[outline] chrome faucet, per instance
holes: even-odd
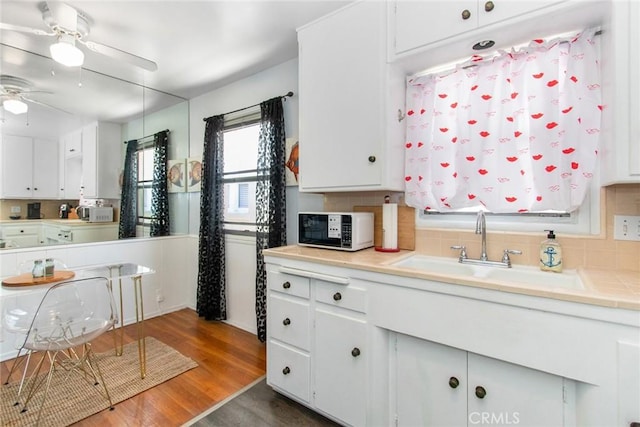
[[[481,253],[479,259],[474,259],[468,258],[465,246],[459,245],[451,246],[451,249],[460,250],[458,260],[461,263],[511,268],[512,265],[509,254],[522,254],[521,250],[504,249],[503,257],[501,261],[492,261],[488,259],[486,239],[486,220],[484,211],[479,211],[477,215],[475,233],[481,235]]]
[[[480,210],[477,215],[476,223],[475,234],[481,234],[481,242],[482,244],[480,260],[483,261],[487,261],[488,257],[487,255],[486,240],[486,221],[484,211]]]

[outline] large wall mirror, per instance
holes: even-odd
[[[1,137],[16,136],[43,139],[57,145],[63,136],[93,122],[116,123],[119,127],[121,137],[109,149],[125,151],[124,141],[143,137],[165,129],[170,129],[169,159],[184,159],[188,158],[189,124],[189,100],[145,86],[144,79],[147,72],[130,67],[125,77],[117,77],[87,68],[68,68],[56,63],[47,56],[5,44],[6,39],[0,46],[1,59],[0,72],[4,94],[3,100],[8,98],[7,89],[16,91],[16,96],[27,104],[28,112],[20,114],[13,114],[0,107],[0,123]],[[171,234],[188,234],[188,193],[170,193]],[[60,201],[55,198],[10,200],[4,194],[0,201],[1,221],[9,220],[9,204],[26,204],[30,202],[40,202],[44,205],[57,205]],[[120,200],[110,200],[117,209]],[[50,214],[43,219],[56,218]],[[27,218],[24,209],[22,219]]]

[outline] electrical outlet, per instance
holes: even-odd
[[[632,216],[614,215],[614,240],[621,240],[640,241],[640,216]]]
[[[164,302],[165,298],[160,289],[157,289],[156,292],[156,301],[159,303]]]
[[[19,206],[11,206],[11,214],[17,214],[21,213],[21,207]]]

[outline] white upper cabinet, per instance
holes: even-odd
[[[535,10],[541,9],[555,3],[559,3],[562,0],[514,0],[459,0],[437,1],[407,1],[399,0],[394,2],[394,50],[397,55],[485,26],[514,18]]]
[[[82,190],[85,198],[97,198],[120,199],[119,175],[123,166],[121,157],[122,145],[120,134],[120,126],[112,123],[94,122],[82,128]]]
[[[398,120],[398,110],[404,110],[404,76],[396,73],[386,62],[386,4],[382,2],[356,2],[300,29],[298,33],[299,48],[300,186],[301,191],[318,191],[403,190],[404,153],[402,146],[404,123]]]
[[[58,145],[55,141],[51,141],[26,137],[5,135],[2,139],[2,198],[20,198],[49,199],[56,198],[58,194]]]
[[[640,83],[638,79],[640,72],[640,51],[638,47],[640,40],[640,2],[634,0],[612,1],[611,26],[603,30],[602,39],[603,101],[606,107],[603,112],[603,130],[601,154],[602,158],[601,181],[603,185],[622,183],[640,183]]]
[[[82,163],[82,130],[78,130],[62,136],[59,145],[59,162],[58,197],[61,199],[78,199],[80,194],[81,187]]]

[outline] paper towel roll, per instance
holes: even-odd
[[[398,213],[397,204],[393,203],[384,203],[382,211],[382,249],[397,249],[398,227]]]

